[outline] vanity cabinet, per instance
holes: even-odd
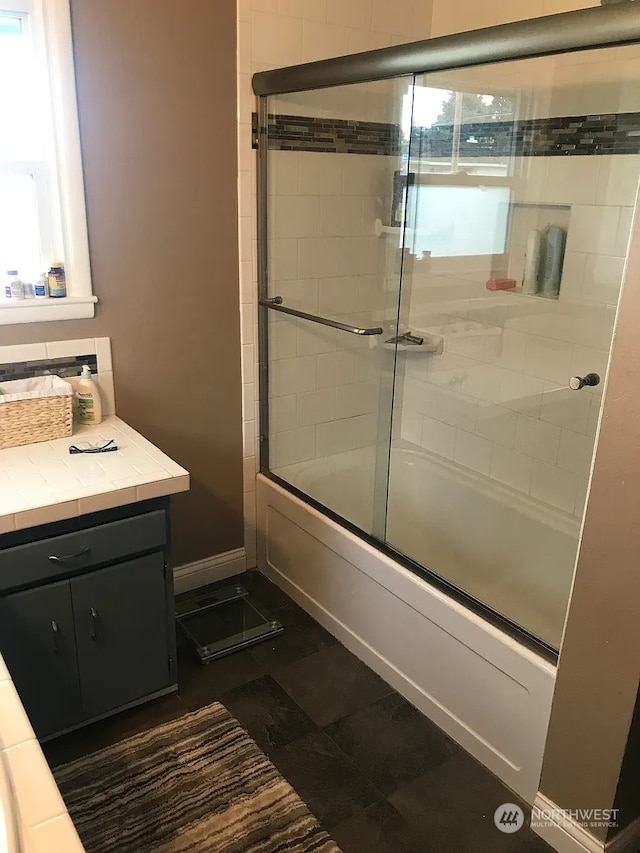
[[[31,530],[31,541],[24,541],[29,531],[3,537],[0,542],[8,545],[0,550],[0,649],[38,738],[45,739],[176,688],[175,640],[172,575],[169,562],[168,501],[155,501]]]

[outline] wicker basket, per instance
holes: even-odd
[[[0,382],[0,449],[4,449],[44,441],[72,436],[72,409],[73,391],[70,384],[57,376],[48,375],[30,379]]]

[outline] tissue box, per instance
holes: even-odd
[[[57,376],[48,375],[29,379],[0,382],[0,449],[4,449],[44,441],[72,436],[72,412],[73,390],[69,383]]]

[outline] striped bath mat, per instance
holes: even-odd
[[[223,705],[216,703],[56,769],[54,775],[87,853],[288,853],[341,853],[298,796]]]

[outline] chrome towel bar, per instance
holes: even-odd
[[[363,328],[343,323],[332,319],[319,316],[287,307],[282,304],[282,297],[278,296],[272,298],[259,300],[259,306],[284,313],[317,323],[341,330],[353,334],[362,336],[381,335],[384,330],[380,327],[368,327]]]

